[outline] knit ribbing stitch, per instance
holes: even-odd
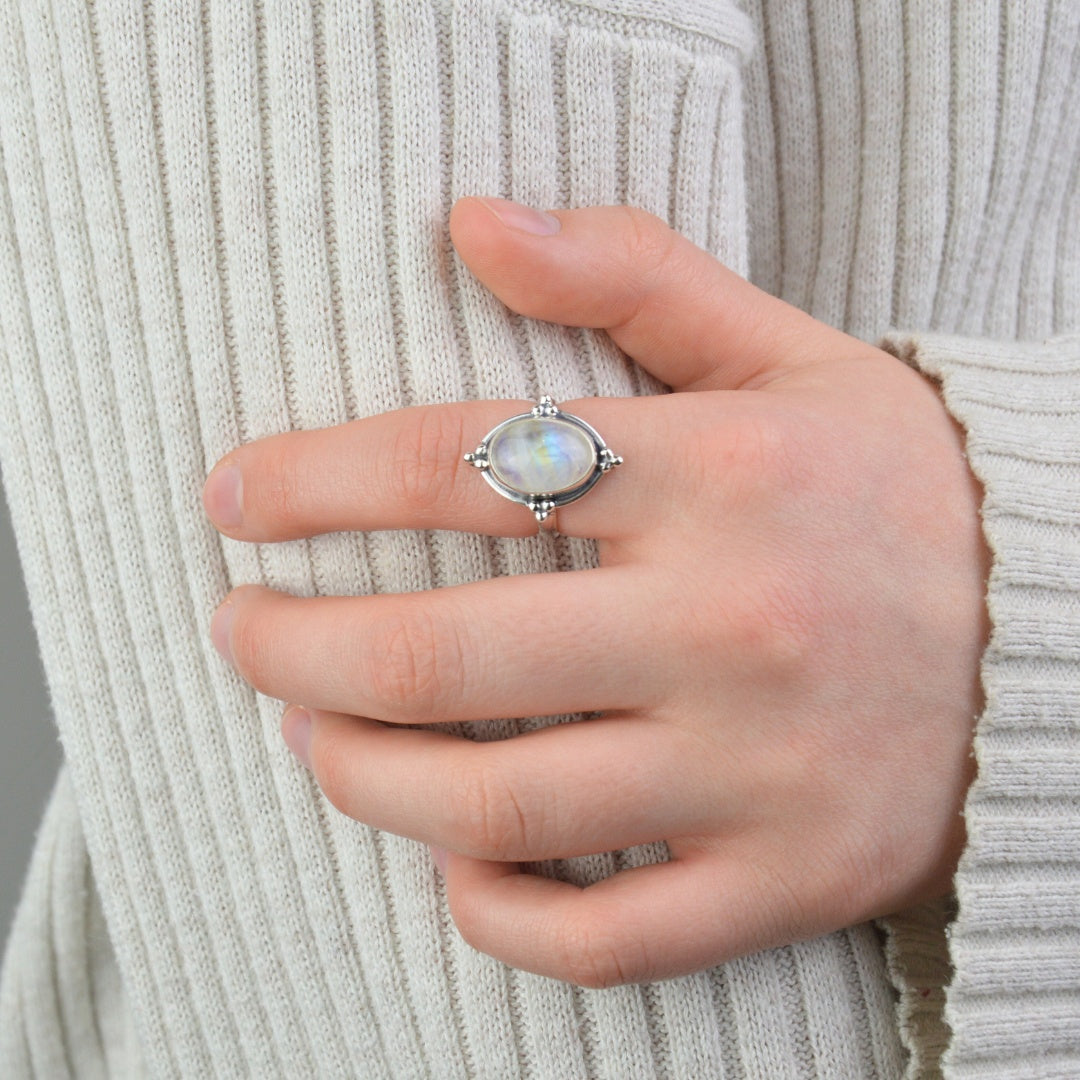
[[[1067,335],[1042,343],[1000,342],[937,334],[888,336],[884,346],[940,383],[947,406],[966,428],[968,458],[985,491],[982,521],[994,558],[987,596],[993,631],[981,668],[986,704],[974,741],[979,772],[964,807],[968,841],[956,878],[957,913],[947,932],[954,971],[944,999],[944,1014],[953,1035],[942,1059],[949,1077],[1072,1077],[1080,1074],[1080,896],[1076,883],[1080,846],[1080,447],[1080,335]],[[909,957],[909,974],[916,983],[929,967]]]
[[[2,461],[61,737],[110,936],[148,1072],[156,1076],[605,1076],[759,1074],[768,1062],[863,1061],[846,1022],[808,1029],[792,1006],[821,978],[859,1015],[867,985],[886,985],[868,926],[656,987],[592,992],[507,969],[460,940],[422,845],[364,827],[333,810],[280,743],[278,703],[257,695],[219,662],[205,634],[210,613],[231,584],[255,580],[302,595],[417,590],[505,573],[581,568],[595,563],[594,544],[565,538],[516,541],[450,533],[337,534],[264,547],[223,541],[202,515],[200,489],[209,464],[237,444],[278,430],[324,426],[402,405],[476,397],[660,392],[603,335],[522,320],[509,314],[456,260],[444,224],[453,197],[478,190],[553,206],[636,200],[733,265],[746,270],[738,62],[748,23],[735,9],[709,9],[706,19],[658,19],[647,4],[611,12],[573,2],[519,6],[490,2],[158,5],[112,0],[53,13],[39,4],[3,4],[3,214],[0,235],[5,380]],[[8,1059],[33,1060],[50,1037],[78,1057],[78,1035],[61,1023],[7,1029]],[[18,931],[5,970],[5,1001],[20,1001],[45,979]],[[644,848],[551,868],[581,881],[663,854]]]
[[[1077,763],[1078,369],[1067,333],[1080,327],[1080,203],[1075,8],[1066,2],[1004,8],[1000,21],[976,5],[820,0],[810,4],[644,0],[178,0],[0,0],[0,463],[66,761],[40,834],[0,981],[0,1073],[5,1076],[318,1077],[899,1077],[905,1065],[880,939],[869,924],[655,985],[592,992],[506,968],[461,941],[422,845],[363,826],[334,811],[280,741],[280,704],[256,693],[221,663],[206,634],[210,615],[231,585],[256,581],[303,596],[420,590],[504,574],[594,566],[595,545],[570,538],[501,539],[439,531],[342,533],[271,545],[235,544],[208,525],[199,498],[207,468],[236,445],[281,430],[320,427],[406,405],[474,398],[651,394],[665,390],[602,335],[512,315],[459,262],[445,227],[454,198],[494,193],[546,208],[628,202],[643,206],[761,286],[870,341],[894,327],[890,348],[938,379],[992,500],[984,509],[995,548],[990,710],[983,719],[950,969],[940,905],[889,923],[910,1074],[932,1075],[948,1038],[937,1005],[954,1028],[944,1065],[949,1076],[1077,1075]],[[653,847],[552,864],[548,871],[582,882],[664,855]],[[541,723],[536,718],[460,731],[495,738]]]

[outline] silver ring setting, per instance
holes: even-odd
[[[603,474],[623,462],[623,458],[613,453],[596,430],[583,419],[559,409],[550,396],[541,396],[532,410],[505,419],[485,435],[475,452],[465,454],[463,459],[481,470],[485,480],[504,497],[527,506],[541,525],[556,509],[580,498],[591,489]]]

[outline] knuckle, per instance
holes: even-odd
[[[489,906],[467,890],[455,889],[447,886],[447,903],[450,914],[463,940],[471,947],[482,952],[493,953],[492,915]]]
[[[742,602],[728,608],[728,626],[734,649],[752,669],[767,671],[771,679],[796,679],[807,670],[820,646],[822,633],[819,601],[810,587],[798,581],[794,575],[781,569],[750,584]]]
[[[650,968],[644,943],[628,939],[620,931],[620,920],[593,915],[569,919],[563,925],[558,936],[559,967],[565,974],[568,981],[589,989],[605,989],[647,979]]]
[[[347,742],[325,732],[319,739],[313,739],[309,750],[313,774],[325,796],[335,808],[349,816],[356,817],[356,793],[359,788],[356,775],[356,764],[348,750]]]
[[[810,589],[796,582],[791,576],[778,575],[760,586],[757,614],[760,627],[764,630],[766,653],[774,665],[803,670],[821,641],[820,622],[816,612],[818,606]]]
[[[423,723],[444,718],[448,709],[460,695],[464,676],[463,649],[457,631],[451,626],[443,625],[419,604],[409,604],[378,619],[371,628],[367,654],[370,658],[364,693],[374,699],[383,719],[409,723]]]
[[[692,440],[674,436],[686,448],[683,466],[689,483],[698,495],[726,515],[741,511],[756,512],[763,506],[788,505],[793,498],[805,503],[808,494],[815,486],[815,464],[820,448],[807,429],[808,425],[791,410],[770,400],[765,403],[747,402],[739,415],[722,425],[711,423],[696,430]]]
[[[311,483],[302,476],[298,456],[289,439],[268,439],[258,458],[256,466],[245,470],[245,513],[253,511],[273,524],[276,530],[290,532],[302,527],[306,510],[306,495]]]
[[[735,954],[762,950],[785,940],[796,940],[800,935],[811,936],[814,917],[805,891],[805,879],[797,878],[794,868],[798,865],[800,857],[784,850],[782,855],[758,862],[754,879],[744,885],[748,899],[755,914],[754,920],[741,929],[738,944],[733,947]]]
[[[623,228],[617,231],[623,239],[624,251],[616,264],[624,278],[620,286],[629,299],[627,316],[618,325],[629,324],[641,313],[659,275],[669,267],[671,257],[680,240],[679,234],[655,214],[633,205],[618,207],[616,211],[623,219]]]
[[[786,488],[793,473],[797,473],[797,455],[794,451],[792,427],[774,410],[749,412],[729,428],[729,436],[726,447],[727,466],[755,488],[760,488],[763,480],[769,485],[778,484]]]
[[[455,771],[450,780],[451,802],[455,831],[460,838],[460,849],[477,858],[498,861],[508,861],[522,857],[528,848],[526,817],[508,778],[493,765],[481,761],[464,764]]]
[[[281,651],[277,638],[273,631],[273,620],[246,604],[238,606],[231,629],[230,646],[235,667],[245,680],[257,688],[266,689],[275,686],[278,675],[283,665]]]
[[[649,268],[654,268],[663,264],[678,238],[677,232],[655,214],[635,205],[620,206],[619,210],[625,221],[625,234],[628,250],[627,254],[637,263],[643,263]]]
[[[433,511],[444,510],[450,503],[457,487],[463,461],[463,419],[459,411],[435,407],[417,408],[414,424],[403,424],[391,447],[392,467],[386,472],[393,489],[387,493],[391,498],[402,503],[409,512],[420,517]]]
[[[889,830],[882,829],[853,815],[851,820],[832,839],[822,859],[825,868],[819,887],[821,906],[826,907],[838,896],[845,898],[845,907],[858,918],[861,913],[880,904],[883,897],[894,895],[904,869],[896,865],[893,850],[889,842]]]

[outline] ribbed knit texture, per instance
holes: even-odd
[[[995,556],[987,599],[994,630],[981,670],[987,703],[974,741],[979,772],[964,809],[969,840],[956,878],[958,913],[948,932],[955,974],[945,1000],[945,1017],[954,1034],[944,1059],[950,1077],[1080,1077],[1080,496],[1080,333],[1039,346],[930,334],[888,339],[889,350],[940,380],[949,410],[966,426],[969,462],[985,488],[983,526]]]
[[[0,1041],[0,1063],[4,1077],[24,1076],[105,1078],[146,1076],[130,1011],[117,969],[89,860],[80,815],[67,769],[61,767],[40,829],[11,941],[12,965],[5,970]]]
[[[891,0],[803,5],[661,0],[343,0],[303,3],[0,0],[0,461],[65,757],[8,946],[0,989],[0,1075],[216,1077],[897,1077],[903,1070],[930,1075],[947,1038],[933,1006],[947,997],[948,1076],[1077,1076],[1080,1053],[1080,628],[1076,597],[1080,559],[1080,366],[1075,341],[1031,342],[1080,327],[1079,16],[1071,3],[990,10]],[[333,810],[282,745],[279,703],[256,694],[221,663],[206,634],[210,615],[230,586],[254,580],[301,595],[413,591],[496,575],[593,566],[594,544],[565,538],[500,539],[436,531],[330,535],[269,546],[223,540],[202,515],[201,484],[212,462],[239,443],[281,430],[319,427],[405,405],[470,398],[650,394],[664,391],[599,334],[514,317],[469,275],[448,243],[446,213],[462,194],[501,194],[546,208],[627,201],[647,208],[742,273],[833,324],[890,347],[944,383],[947,404],[968,430],[972,464],[987,487],[986,527],[995,549],[987,694],[949,964],[941,904],[889,921],[890,965],[902,997],[897,1015],[879,937],[869,925],[658,984],[589,992],[506,968],[462,943],[422,845],[364,827]],[[651,848],[551,865],[550,872],[584,882],[662,854]]]

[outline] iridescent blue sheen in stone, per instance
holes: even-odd
[[[489,467],[496,478],[509,487],[526,494],[554,494],[577,486],[591,474],[596,464],[596,452],[593,442],[581,428],[558,417],[530,417],[511,422],[495,435],[488,446]]]

